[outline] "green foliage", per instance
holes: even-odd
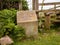
[[[18,11],[13,9],[9,10],[5,9],[5,10],[0,11],[0,39],[2,36],[9,35],[12,39],[13,37],[14,42],[16,40],[20,40],[25,36],[24,33],[24,28],[21,27],[16,25],[16,12]]]
[[[9,23],[10,22],[15,22],[16,14],[17,10],[9,10],[5,9],[5,10],[0,11],[0,18],[1,20],[0,21],[3,20],[3,22]],[[4,22],[4,20],[5,20],[5,21]]]
[[[28,5],[26,0],[22,0],[22,9],[24,10],[28,10]]]
[[[60,34],[57,34],[57,32],[53,32],[51,33],[40,34],[39,36],[39,39],[35,40],[26,40],[22,42],[15,42],[14,45],[60,45]]]
[[[22,27],[18,26],[13,23],[11,23],[9,24],[4,26],[3,32],[4,30],[4,35],[2,36],[7,35],[9,35],[14,41],[18,41],[22,39],[25,35],[24,30]]]

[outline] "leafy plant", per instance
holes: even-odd
[[[7,35],[11,37],[12,39],[13,37],[14,42],[16,40],[20,40],[25,36],[24,32],[24,28],[20,27],[21,26],[16,25],[16,14],[17,10],[12,9],[10,10],[5,9],[5,10],[0,11],[0,38],[3,36]]]

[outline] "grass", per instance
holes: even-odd
[[[14,45],[60,45],[60,34],[56,32],[53,32],[49,33],[39,34],[39,38],[35,40],[26,40],[19,42],[15,42]]]

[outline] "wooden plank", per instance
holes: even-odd
[[[56,6],[55,8],[59,8],[60,6]],[[49,9],[48,10],[54,9],[54,7]]]
[[[46,12],[44,13],[50,12],[54,13],[56,11],[54,10],[41,10],[43,11],[39,10],[34,10],[37,12]],[[60,9],[57,9],[55,10],[59,12],[60,10]]]
[[[55,20],[52,22],[60,22],[60,20]]]
[[[60,4],[60,2],[54,2],[50,3],[43,3],[45,4],[40,3],[39,5],[52,5],[56,4],[56,5]]]

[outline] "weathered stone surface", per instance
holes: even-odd
[[[38,34],[38,22],[37,17],[35,11],[21,11],[17,12],[17,24],[25,28],[25,32],[27,37],[33,36],[37,36]]]
[[[37,17],[34,10],[33,12],[31,11],[20,11],[18,12],[17,13],[17,23],[26,22],[28,22],[37,21]]]
[[[5,36],[0,39],[0,43],[1,45],[5,45],[13,43],[13,41],[10,37],[6,35],[7,36]]]

